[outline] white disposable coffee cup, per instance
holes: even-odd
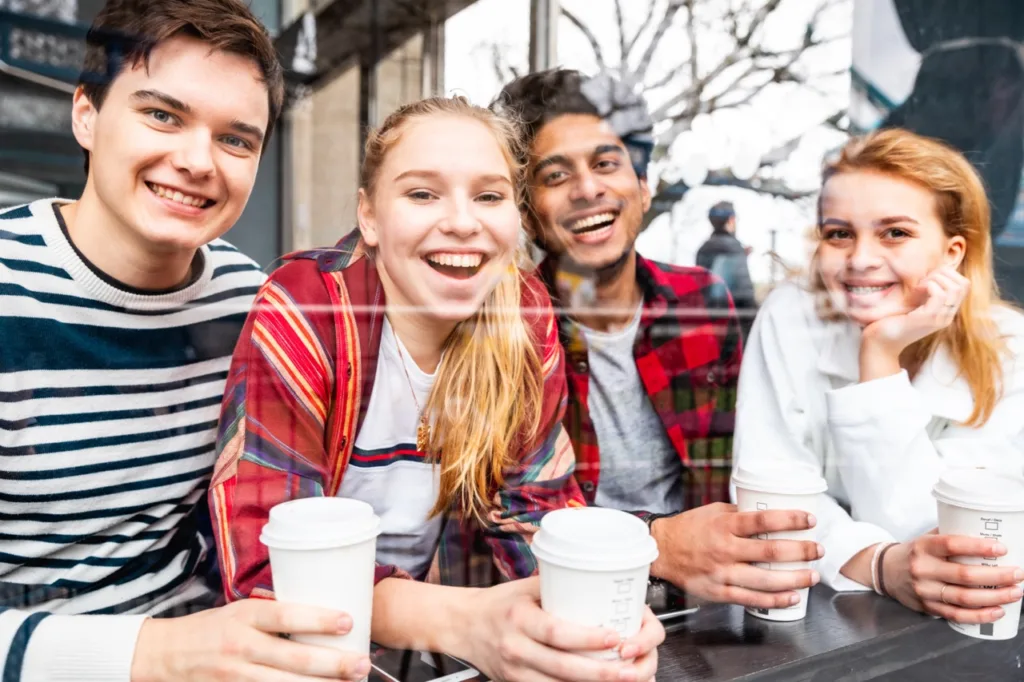
[[[658,556],[657,546],[645,523],[635,516],[618,510],[594,507],[558,509],[545,515],[530,546],[539,563],[542,608],[556,618],[581,625],[614,629],[624,639],[639,633],[645,608],[650,565]],[[589,656],[604,659],[619,658],[617,647],[601,652],[579,652]]]
[[[733,472],[732,481],[736,489],[737,508],[741,512],[749,512],[773,510],[798,510],[817,515],[820,497],[828,488],[826,480],[813,468],[801,465],[785,466],[737,467]],[[759,618],[776,621],[794,621],[803,619],[806,615],[809,588],[798,589],[799,601],[790,607],[765,609],[747,608],[747,612]],[[761,534],[758,539],[809,541],[816,541],[817,527],[799,531],[785,531]],[[753,565],[772,570],[799,570],[811,568],[812,562],[760,562]]]
[[[261,542],[268,547],[275,595],[277,601],[310,605],[337,610],[348,614],[352,620],[352,630],[346,635],[323,635],[309,634],[293,635],[292,640],[368,655],[370,647],[370,629],[374,583],[376,539],[380,531],[380,521],[369,504],[356,500],[332,497],[300,499],[279,504],[271,509],[268,523],[262,529]]]
[[[995,470],[979,469],[954,469],[946,472],[933,488],[933,496],[938,500],[938,525],[940,534],[979,537],[998,541],[1008,549],[1003,557],[951,557],[951,561],[965,565],[1008,566],[1024,567],[1024,477]],[[951,628],[963,634],[980,639],[998,640],[1013,639],[1018,633],[1021,610],[1021,600],[1001,607],[1006,614],[993,624],[962,624],[948,621]]]

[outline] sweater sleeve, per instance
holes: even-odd
[[[325,430],[331,414],[335,371],[333,312],[321,279],[310,263],[295,263],[276,271],[257,296],[234,353],[222,408],[218,442],[218,461],[210,491],[210,502],[225,594],[228,601],[251,597],[273,597],[268,549],[258,539],[273,506],[294,499],[324,495],[330,477],[338,472],[329,472]],[[394,568],[377,566],[376,582],[397,572]]]
[[[90,615],[55,615],[43,612],[27,612],[14,609],[0,611],[0,650],[2,679],[20,682],[129,682],[138,634],[147,616],[135,615],[94,616]]]

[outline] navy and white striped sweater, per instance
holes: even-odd
[[[0,662],[4,680],[127,680],[136,636],[144,615],[181,612],[212,597],[206,578],[214,554],[204,529],[208,512],[205,495],[214,461],[216,424],[231,353],[263,275],[257,265],[222,240],[202,248],[203,271],[190,286],[166,295],[134,293],[112,284],[80,257],[70,242],[51,199],[0,212],[0,609]]]

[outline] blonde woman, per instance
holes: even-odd
[[[398,109],[367,141],[359,194],[358,229],[334,248],[293,256],[261,289],[234,355],[221,421],[220,459],[210,494],[227,600],[272,596],[268,554],[257,538],[272,505],[301,496],[336,495],[367,501],[381,518],[372,635],[383,646],[438,651],[466,658],[494,679],[650,680],[663,630],[650,613],[639,636],[622,644],[624,662],[598,661],[565,651],[599,649],[619,640],[613,631],[581,628],[553,622],[536,604],[539,591],[528,537],[545,511],[583,503],[573,476],[574,456],[561,424],[566,389],[553,310],[540,282],[519,268],[521,176],[513,126],[461,98],[433,98]],[[466,539],[457,533],[470,518],[482,523],[498,569],[511,583],[481,590],[422,583],[437,555],[442,583],[458,571]]]
[[[1020,599],[1023,575],[1015,568],[964,567],[949,560],[956,556],[996,556],[1006,551],[993,541],[938,535],[933,485],[949,467],[996,467],[1019,473],[1024,459],[1024,367],[1018,359],[1024,351],[1024,317],[999,299],[993,276],[988,202],[979,176],[963,156],[943,144],[902,130],[884,130],[850,142],[826,169],[819,207],[819,230],[812,286],[785,285],[771,294],[758,316],[741,370],[735,456],[740,465],[788,467],[803,462],[822,472],[829,482],[829,496],[818,516],[819,538],[826,552],[819,564],[822,580],[837,590],[877,590],[915,609],[965,623],[991,622],[1002,615],[1001,606]]]

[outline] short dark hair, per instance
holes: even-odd
[[[523,130],[526,153],[543,126],[560,116],[573,114],[592,115],[608,120],[619,135],[629,152],[638,176],[645,177],[653,146],[651,133],[652,125],[643,97],[606,73],[591,78],[574,69],[552,69],[522,76],[506,84],[490,106],[497,112],[519,122]]]
[[[712,206],[709,212],[708,217],[715,232],[720,232],[724,231],[730,219],[734,218],[736,214],[732,203],[727,201],[721,201]]]
[[[177,36],[193,37],[207,43],[214,49],[250,58],[257,66],[268,91],[269,117],[264,143],[264,150],[284,106],[284,75],[272,39],[264,26],[247,5],[240,0],[109,0],[94,19],[86,38],[86,50],[83,67],[78,83],[92,104],[98,109],[102,106],[112,83],[125,69],[147,63],[152,50],[160,44]],[[85,171],[89,170],[89,155],[86,150]]]

